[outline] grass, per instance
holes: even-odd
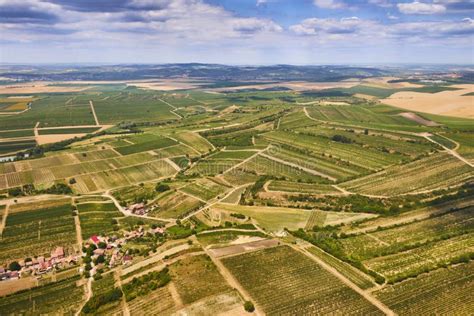
[[[84,134],[92,133],[98,130],[100,128],[96,127],[91,127],[89,128],[65,128],[45,129],[38,129],[39,135],[63,134],[75,134],[86,133]]]

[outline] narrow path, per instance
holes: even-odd
[[[429,138],[429,136],[425,134],[422,136],[429,141],[436,144],[440,146],[448,153],[466,164],[474,168],[474,164],[470,162],[454,150],[448,148],[433,139]]]
[[[366,232],[365,235],[374,240],[386,246],[390,246],[390,244],[386,242],[371,234]]]
[[[216,266],[219,272],[227,282],[230,286],[238,291],[240,296],[246,301],[250,301],[254,304],[255,310],[255,315],[266,315],[263,311],[253,299],[250,295],[240,284],[221,262],[220,260],[212,256],[210,252],[205,249],[206,254],[208,255]]]
[[[93,293],[92,292],[92,277],[91,277],[87,279],[87,281],[85,285],[85,292],[86,296],[84,301],[81,305],[79,309],[76,311],[75,316],[79,316],[80,315],[82,310],[85,305],[91,298]]]
[[[167,162],[170,165],[177,171],[179,172],[181,169],[175,162],[168,158],[164,158],[163,160]]]
[[[306,168],[294,163],[289,162],[263,153],[260,153],[260,156],[262,156],[266,158],[282,164],[290,166],[304,171],[313,175],[319,176],[327,179],[331,181],[335,182],[338,180],[335,178],[330,176],[312,169]]]
[[[178,118],[182,119],[183,117],[179,114],[174,111],[178,110],[178,108],[171,104],[161,99],[157,99],[160,101],[163,103],[164,103],[172,108],[172,110],[170,112],[177,116]]]
[[[93,115],[96,123],[96,126],[100,126],[100,124],[97,117],[94,106],[92,100],[89,100],[89,102],[91,109]]]
[[[270,146],[267,146],[266,148],[259,150],[253,155],[245,159],[239,163],[224,171],[222,174],[225,174],[237,168],[246,163],[252,159],[256,157],[260,154],[262,154],[262,153],[270,148]]]
[[[121,291],[122,289],[122,282],[117,270],[114,271],[113,272],[112,271],[115,282],[115,286],[120,288]],[[130,313],[128,305],[125,299],[125,297],[123,294],[122,298],[123,316],[130,316]]]
[[[175,304],[177,310],[184,308],[184,305],[180,295],[179,294],[175,285],[174,282],[170,282],[168,288],[168,289]]]
[[[105,197],[111,199],[117,208],[124,216],[129,217],[127,216],[132,216],[140,218],[150,219],[160,221],[172,223],[176,222],[175,221],[171,219],[160,218],[148,216],[146,215],[140,215],[134,214],[124,209],[113,195],[110,194],[110,191],[105,191],[107,192],[103,194],[100,196]]]
[[[313,260],[326,270],[342,281],[345,284],[363,297],[387,315],[396,315],[393,311],[381,302],[370,293],[361,289],[351,281],[341,274],[341,273],[331,266],[327,264],[304,248],[300,246],[294,245],[289,245],[294,249],[302,253],[307,256]]]
[[[79,215],[75,216],[74,217],[75,224],[76,230],[76,237],[79,248],[79,251],[81,251],[83,243],[82,234],[82,232],[80,222]]]
[[[9,201],[5,206],[5,208],[3,212],[1,224],[0,222],[0,240],[3,239],[3,231],[6,226],[6,222],[8,214],[10,203]]]
[[[36,138],[39,137],[39,133],[38,128],[40,124],[40,122],[37,122],[34,128],[34,135]]]
[[[210,200],[201,208],[189,214],[182,219],[182,221],[186,220],[199,213],[209,208],[218,203],[219,203],[226,198],[236,190],[243,187],[247,186],[250,184],[245,184],[234,188],[230,188],[222,198],[218,199],[215,198]]]

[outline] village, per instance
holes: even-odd
[[[77,253],[72,253],[68,254],[63,247],[57,247],[51,252],[49,257],[43,256],[39,256],[10,262],[7,268],[0,266],[0,281],[17,280],[23,277],[30,276],[36,276],[38,279],[49,273],[53,273],[76,266],[80,261],[80,256],[85,264],[84,268],[78,267],[81,273],[85,271],[86,275],[93,276],[107,268],[112,268],[119,265],[129,265],[132,261],[133,257],[129,252],[122,249],[123,245],[132,240],[145,236],[145,234],[162,235],[165,233],[165,228],[159,227],[151,227],[146,230],[141,226],[134,230],[124,232],[123,237],[111,236],[100,236],[94,235],[84,242],[81,256]]]

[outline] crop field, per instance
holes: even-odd
[[[431,241],[443,239],[467,233],[474,232],[474,218],[472,217],[473,207],[450,212],[440,216],[433,217],[402,226],[389,229],[381,230],[365,235],[361,235],[340,240],[344,248],[347,253],[353,256],[365,259],[388,253],[395,253],[404,249],[404,248]]]
[[[400,162],[402,157],[398,154],[391,154],[375,149],[367,149],[355,144],[342,144],[320,136],[305,135],[288,132],[275,131],[264,134],[264,137],[270,141],[299,148],[303,150],[309,150],[314,155],[323,155],[330,157],[334,157],[349,162],[362,168],[368,168],[371,170],[376,170]]]
[[[111,93],[109,98],[105,100],[100,98],[93,97],[92,99],[94,104],[95,110],[100,122],[104,124],[113,124],[128,120],[137,122],[154,120],[155,121],[166,121],[175,120],[178,118],[170,112],[171,108],[158,100],[158,94],[141,92],[136,93],[127,92]]]
[[[77,208],[79,212],[79,217],[81,225],[82,236],[85,241],[94,235],[104,235],[105,233],[113,231],[114,226],[113,223],[113,219],[123,217],[123,213],[119,212],[113,203],[85,203],[77,204]]]
[[[405,315],[435,314],[440,315],[444,314],[467,315],[474,309],[474,303],[472,299],[472,289],[474,281],[474,261],[469,263],[462,264],[447,268],[442,268],[396,284],[375,292],[376,296],[398,314]]]
[[[328,314],[335,311],[345,314],[377,314],[378,309],[309,258],[287,246],[281,246],[221,259],[224,264],[239,282],[250,294],[265,313],[274,315],[279,314]]]
[[[209,178],[201,178],[179,189],[183,192],[202,200],[208,200],[213,198],[225,192],[228,188],[220,184],[215,181],[213,181]]]
[[[19,115],[5,116],[0,116],[0,125],[4,130],[32,128],[40,121],[40,127],[76,126],[77,125],[94,125],[95,123],[89,104],[79,105],[69,105],[65,103],[71,97],[67,95],[48,95],[32,102],[31,109]]]
[[[38,256],[48,254],[58,246],[64,247],[65,251],[74,249],[77,242],[75,232],[74,219],[72,215],[70,204],[62,204],[62,205],[43,208],[24,210],[20,210],[11,209],[6,220],[6,226],[2,234],[2,238],[0,244],[0,262],[4,263],[13,260],[22,259],[34,255]]]
[[[31,290],[22,292],[9,296],[0,298],[0,309],[4,315],[8,315],[61,314],[72,314],[78,310],[83,299],[84,293],[83,287],[76,286],[76,283],[79,279],[79,275],[68,279],[38,287]]]
[[[257,310],[269,315],[308,314],[382,314],[378,300],[400,315],[437,314],[468,314],[473,307],[470,301],[474,252],[474,167],[473,121],[467,118],[450,117],[387,106],[379,100],[398,92],[431,94],[430,100],[443,93],[461,93],[453,84],[471,79],[448,77],[446,86],[426,83],[417,77],[409,79],[388,75],[366,79],[374,69],[360,69],[350,80],[337,82],[284,81],[258,79],[225,81],[229,73],[218,74],[219,79],[192,78],[197,72],[189,72],[190,78],[154,79],[148,74],[132,82],[72,84],[75,90],[56,92],[64,83],[53,84],[51,93],[30,94],[29,99],[0,97],[0,156],[16,156],[14,161],[0,162],[0,266],[8,267],[10,262],[47,255],[58,246],[64,247],[67,255],[80,253],[77,232],[86,243],[92,235],[124,237],[125,231],[144,231],[142,238],[127,238],[118,249],[118,267],[109,266],[110,254],[106,254],[99,276],[92,281],[93,297],[83,308],[99,315],[119,315],[127,308],[131,314],[244,315],[244,297],[254,303]],[[69,271],[45,274],[35,289],[0,298],[0,314],[75,314],[85,301],[86,274],[86,259]],[[123,299],[95,306],[119,285],[114,275],[126,266],[124,255],[130,256],[137,275],[122,278]],[[121,212],[109,197],[110,193],[123,208],[143,201],[147,214]],[[166,282],[158,286],[157,279],[140,278],[167,265]],[[260,78],[251,66],[242,76]],[[81,134],[80,138],[58,141],[66,135]],[[59,142],[46,144],[44,139],[54,139]],[[339,76],[342,70],[338,69],[330,77]],[[204,66],[198,73],[212,71]]]
[[[109,189],[121,187],[145,181],[157,180],[161,178],[170,176],[176,172],[176,170],[163,160],[150,161],[152,162],[112,170],[104,171],[82,175],[75,177],[76,183],[72,187],[79,193],[87,193],[100,191],[104,191]]]
[[[319,194],[340,194],[341,192],[333,187],[329,185],[322,184],[304,183],[286,181],[272,180],[268,186],[269,191],[279,191],[300,193]]]
[[[166,315],[170,315],[176,311],[176,306],[167,285],[157,289],[145,295],[137,297],[137,298],[130,302],[127,302],[128,307],[131,315],[146,315],[153,314]]]
[[[185,194],[179,191],[174,192],[168,191],[166,195],[164,195],[157,200],[158,209],[153,210],[150,214],[152,216],[156,216],[162,218],[178,218],[197,209],[205,203],[191,196]]]
[[[176,285],[177,290],[184,304],[189,304],[207,297],[228,292],[232,290],[225,280],[220,274],[215,266],[207,255],[199,255],[182,259],[169,267],[171,276],[173,281]]]
[[[407,164],[391,167],[383,171],[361,178],[347,182],[342,185],[345,189],[360,193],[377,195],[381,195],[388,192],[392,195],[425,190],[435,189],[448,186],[457,185],[464,182],[474,176],[474,172],[472,168],[447,153],[439,153]]]
[[[371,277],[350,265],[334,257],[320,249],[316,247],[308,247],[307,250],[329,265],[335,268],[339,272],[355,284],[362,289],[366,289],[371,288],[375,286],[375,284]]]
[[[180,142],[195,149],[197,152],[202,153],[206,153],[212,149],[213,148],[211,144],[204,138],[199,135],[198,133],[188,132],[183,132],[185,133],[181,133],[173,134],[172,137],[176,139]]]
[[[329,106],[318,106],[308,106],[307,110],[310,116],[313,118],[324,121],[352,123],[357,125],[361,125],[374,123],[390,125],[415,125],[415,123],[402,117],[382,114],[371,111],[370,106],[333,105]]]
[[[135,144],[132,144],[115,148],[120,154],[125,155],[142,152],[144,151],[155,150],[162,148],[171,146],[177,144],[176,142],[171,139],[153,135],[149,134],[142,135],[128,139]]]
[[[383,275],[390,281],[395,281],[406,278],[407,276],[416,275],[422,272],[431,270],[448,264],[463,256],[471,256],[474,248],[474,234],[470,233],[444,240],[434,243],[430,243],[413,249],[382,257],[379,257],[365,261],[364,264],[369,268]]]
[[[255,173],[261,175],[268,175],[278,177],[282,177],[287,180],[292,180],[297,181],[299,180],[307,182],[320,182],[325,180],[320,177],[310,173],[297,167],[279,162],[268,158],[263,156],[258,155],[237,168],[244,171],[249,172]]]
[[[221,151],[217,153],[209,156],[205,159],[200,160],[197,164],[187,171],[188,174],[198,173],[202,175],[215,175],[220,174],[233,167],[239,163],[247,159],[256,154],[256,152],[252,151]]]

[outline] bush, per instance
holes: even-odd
[[[155,188],[156,191],[159,192],[164,192],[170,190],[170,189],[169,185],[165,184],[158,183]]]
[[[21,266],[20,265],[17,261],[14,261],[9,264],[9,269],[13,271],[17,271],[21,270]]]
[[[250,312],[254,312],[255,308],[253,303],[250,301],[246,301],[244,304],[244,308],[247,312],[252,313]]]

